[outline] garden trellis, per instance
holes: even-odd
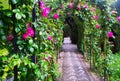
[[[73,43],[77,44],[78,48],[78,50],[82,52],[90,63],[91,70],[93,70],[100,74],[100,76],[104,77],[104,81],[108,80],[109,81],[113,81],[114,77],[118,81],[119,81],[119,75],[116,74],[120,72],[115,70],[114,69],[114,73],[110,74],[112,71],[112,62],[110,61],[111,57],[118,58],[118,56],[113,56],[113,52],[114,53],[118,53],[120,52],[119,45],[120,40],[119,39],[119,35],[120,17],[116,10],[111,8],[108,4],[109,0],[53,0],[25,0],[27,1],[21,0],[9,0],[8,4],[4,6],[4,1],[0,1],[0,55],[0,63],[2,67],[0,67],[0,80],[12,78],[13,78],[13,76],[15,81],[22,81],[20,80],[27,81],[32,80],[51,81],[55,81],[58,76],[59,76],[58,69],[57,58],[58,60],[58,55],[61,50],[63,38],[63,29],[64,29],[66,25],[64,24],[68,24],[70,32],[70,36]],[[119,0],[117,0],[116,6],[117,5],[119,4]],[[120,9],[118,5],[117,10]],[[108,63],[110,62],[111,64]],[[115,75],[117,76],[112,76]]]

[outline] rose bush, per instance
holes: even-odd
[[[106,58],[110,55],[108,54],[113,54],[111,53],[115,51],[112,50],[111,43],[110,39],[111,40],[112,38],[113,42],[115,41],[115,38],[118,42],[118,38],[117,35],[119,35],[117,27],[119,26],[119,16],[116,15],[117,12],[115,10],[111,9],[107,2],[108,1],[102,0],[95,0],[93,1],[87,1],[89,2],[84,1],[80,1],[81,8],[80,10],[78,9],[79,5],[79,2],[78,5],[76,0],[76,2],[73,2],[77,4],[74,4],[74,8],[69,10],[69,6],[67,6],[65,14],[66,13],[72,13],[70,14],[69,15],[69,19],[71,19],[73,23],[70,24],[68,23],[70,26],[71,27],[75,28],[75,26],[77,30],[74,32],[78,32],[78,34],[73,33],[73,36],[78,35],[77,38],[78,38],[77,42],[79,50],[83,52],[81,53],[89,60],[91,69],[95,69],[93,70],[98,72],[96,73],[100,72],[99,73],[102,77],[106,78],[110,81],[112,81],[112,79],[109,79],[109,71],[105,70],[107,69],[108,62],[106,62]],[[114,45],[117,46],[119,45],[115,45],[115,42]],[[115,48],[117,47],[113,47]],[[68,21],[69,23],[69,20]],[[115,35],[117,36],[114,36]],[[107,74],[104,74],[105,73]]]
[[[46,2],[41,2],[37,1],[29,0],[24,3],[18,0],[13,0],[15,1],[10,1],[10,3],[11,9],[6,9],[8,10],[2,9],[1,8],[0,15],[0,39],[3,39],[1,40],[0,41],[0,50],[5,53],[2,54],[4,55],[0,57],[0,59],[2,59],[0,63],[2,67],[0,69],[0,76],[1,74],[0,80],[7,79],[11,78],[11,77],[15,76],[13,70],[14,72],[14,67],[17,66],[18,72],[18,79],[19,81],[24,80],[22,81],[27,81],[31,80],[32,81],[36,79],[43,81],[52,81],[54,80],[59,76],[58,71],[57,59],[57,55],[61,49],[63,37],[63,31],[62,33],[63,25],[63,20],[61,15],[61,18],[58,14],[61,14],[64,16],[63,12],[62,11],[58,12],[56,9],[55,11],[53,10],[59,7],[59,5],[56,6],[52,5],[46,5]],[[58,2],[56,1],[52,3],[56,4]],[[54,18],[53,18],[52,14],[54,14],[55,14]],[[8,52],[6,55],[6,51],[9,51],[9,55]],[[5,48],[7,49],[5,50],[1,50]],[[8,19],[6,22],[6,18]],[[32,20],[36,19],[35,20],[35,21]],[[59,13],[57,14],[54,13]],[[15,49],[16,47],[16,51]],[[35,61],[36,59],[36,63]]]
[[[43,1],[39,2],[39,0],[33,1],[35,0],[27,0],[26,2],[19,0],[11,0],[9,5],[11,6],[10,9],[5,9],[1,7],[4,7],[0,5],[0,39],[0,62],[1,65],[0,70],[0,80],[7,78],[8,79],[14,76],[14,75],[13,71],[15,66],[17,66],[18,72],[18,80],[21,81],[21,80],[26,81],[32,80],[33,81],[36,79],[43,81],[54,81],[58,75],[57,71],[58,69],[57,61],[56,61],[58,57],[57,56],[61,48],[63,39],[63,31],[65,18],[67,22],[71,27],[71,39],[76,41],[79,51],[80,49],[85,57],[89,60],[91,68],[98,72],[102,77],[106,78],[104,74],[104,71],[108,77],[109,76],[109,72],[111,72],[111,64],[109,68],[106,67],[109,66],[108,61],[106,58],[111,54],[112,54],[111,47],[111,43],[109,40],[110,38],[113,39],[119,40],[119,25],[120,18],[116,11],[110,8],[105,0],[90,0],[87,2],[83,0],[84,1],[73,1],[69,2],[65,1],[61,2],[57,1],[57,0],[51,3],[46,1],[46,2]],[[116,47],[120,44],[115,43]],[[110,81],[114,80],[110,77]],[[104,70],[107,69],[107,72]]]

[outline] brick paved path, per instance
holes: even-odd
[[[83,66],[82,62],[79,57],[79,55],[77,51],[77,46],[73,44],[71,44],[71,42],[69,38],[65,38],[63,44],[63,51],[60,55],[59,58],[60,56],[61,60],[59,60],[61,69],[60,67],[60,69],[63,73],[61,79],[58,81],[95,81],[93,80],[92,79],[89,74],[85,69]]]

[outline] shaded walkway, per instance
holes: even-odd
[[[96,81],[94,80],[93,80],[89,73],[87,71],[83,66],[83,64],[79,56],[79,54],[77,50],[77,46],[73,44],[71,44],[71,42],[69,38],[65,38],[63,44],[63,52],[61,52],[59,57],[61,58],[58,60],[58,61],[60,65],[61,68],[60,69],[61,72],[63,73],[61,79],[58,81]]]

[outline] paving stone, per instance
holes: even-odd
[[[84,69],[79,57],[78,58],[77,46],[73,44],[71,44],[71,42],[69,38],[65,38],[63,44],[64,42],[63,46],[63,50],[64,52],[62,56],[61,54],[62,57],[62,61],[63,59],[62,64],[63,74],[60,80],[58,81],[93,81],[85,70],[86,69]]]

